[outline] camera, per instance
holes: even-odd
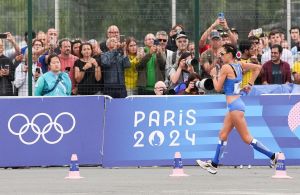
[[[154,45],[157,45],[155,46],[160,45],[160,41],[157,39],[154,40]]]
[[[7,34],[3,33],[0,34],[0,39],[7,39]]]
[[[71,68],[70,67],[66,67],[65,70],[66,73],[69,73]]]
[[[211,90],[213,90],[214,89],[213,80],[209,78],[205,78],[201,80],[196,82],[195,85],[198,89]]]
[[[254,29],[253,31],[253,35],[257,37],[261,37],[260,36],[262,33],[262,28],[257,28],[259,29]]]
[[[186,65],[188,65],[197,66],[198,64],[198,60],[194,58],[195,59],[191,59],[186,61]]]

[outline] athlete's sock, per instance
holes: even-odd
[[[250,144],[254,149],[264,154],[270,158],[271,160],[273,156],[274,155],[275,157],[274,153],[270,151],[267,147],[262,144],[262,143],[255,139],[253,139]]]
[[[219,142],[217,146],[215,155],[213,160],[212,161],[212,165],[215,167],[217,167],[219,163],[220,158],[221,158],[224,151],[226,144],[227,146],[227,141],[225,141],[219,140]]]

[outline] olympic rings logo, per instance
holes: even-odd
[[[50,115],[46,113],[40,113],[35,115],[30,121],[28,117],[24,114],[18,113],[14,115],[9,119],[8,124],[8,128],[10,132],[14,135],[19,136],[20,141],[24,144],[29,145],[31,145],[37,143],[41,136],[46,143],[51,144],[56,144],[61,141],[64,135],[69,133],[72,132],[76,124],[76,121],[74,117],[71,113],[67,112],[62,112],[55,117],[54,122]],[[72,125],[69,129],[65,130],[61,124],[57,122],[58,120],[61,116],[68,116],[70,117],[72,121]],[[11,128],[11,124],[13,120],[18,117],[20,117],[25,119],[26,123],[20,127],[21,128],[17,131],[16,131]],[[46,134],[54,127],[55,131],[59,133],[60,135],[55,141],[51,141],[46,138]],[[35,123],[37,118],[41,117],[42,116],[46,117],[49,121],[49,123],[45,125],[42,129]],[[38,136],[32,141],[27,141],[23,139],[23,135],[29,131],[30,129]]]

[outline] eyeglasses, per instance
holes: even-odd
[[[167,40],[165,39],[157,39],[161,42],[167,42]]]
[[[117,31],[109,31],[110,34],[119,34],[119,32]]]
[[[178,43],[187,43],[187,41],[185,40],[181,40],[183,41],[178,41]]]

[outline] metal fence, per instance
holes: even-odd
[[[285,32],[289,31],[290,25],[300,25],[300,0],[261,0],[245,1],[235,0],[213,0],[209,1],[199,0],[188,1],[184,0],[103,0],[96,1],[92,0],[32,0],[32,7],[28,7],[28,1],[20,0],[0,0],[0,32],[10,32],[15,36],[18,43],[22,46],[24,45],[24,32],[28,30],[28,24],[30,19],[34,32],[42,31],[46,32],[51,27],[55,28],[59,30],[59,38],[67,37],[71,39],[80,38],[83,40],[95,39],[101,42],[106,39],[106,31],[108,27],[113,24],[118,26],[122,35],[126,36],[132,36],[136,38],[139,46],[143,46],[144,37],[148,33],[155,33],[161,30],[168,32],[174,24],[182,24],[189,39],[197,43],[201,35],[210,24],[216,19],[219,12],[223,12],[231,27],[235,27],[239,32],[240,39],[246,38],[250,30],[261,27],[265,32],[269,32],[273,28],[281,28]],[[10,49],[11,45],[4,41],[5,49]],[[32,12],[32,20],[27,16]]]

